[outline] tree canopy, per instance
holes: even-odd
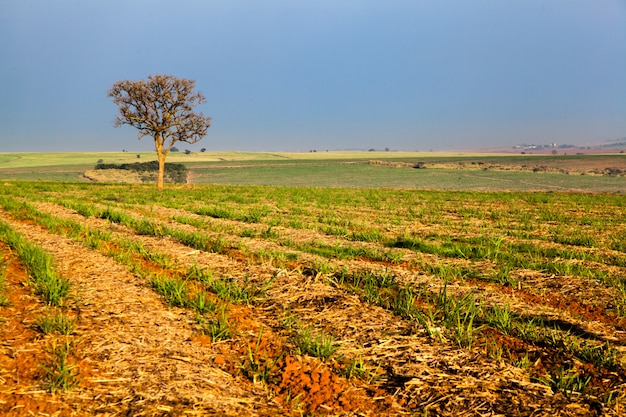
[[[115,126],[129,125],[139,130],[138,139],[148,136],[155,140],[155,148],[159,163],[159,174],[157,182],[158,188],[162,188],[165,159],[176,142],[196,143],[205,136],[211,123],[211,118],[202,114],[193,111],[194,107],[207,101],[201,92],[194,92],[195,80],[175,77],[171,75],[151,75],[145,80],[122,80],[115,83],[110,90],[108,94],[119,109],[119,113],[115,120]]]

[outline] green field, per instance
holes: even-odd
[[[626,199],[620,194],[598,193],[389,189],[366,187],[299,187],[202,184],[169,185],[161,192],[153,185],[4,181],[0,190],[0,249],[4,273],[4,307],[0,306],[0,335],[7,348],[0,352],[0,370],[7,381],[0,389],[0,413],[29,404],[63,416],[74,411],[145,414],[268,415],[459,416],[471,409],[478,415],[622,416],[626,401]],[[324,176],[340,172],[340,165],[305,160],[267,168],[267,161],[251,161],[266,180],[282,169],[299,169]],[[350,164],[348,169],[365,177],[368,170],[424,175],[432,170]],[[515,182],[522,173],[540,178],[588,176],[538,173],[495,172]],[[27,361],[23,352],[32,352],[41,363]],[[28,323],[54,330],[33,332]],[[487,175],[489,171],[467,170],[467,175]],[[65,348],[50,358],[51,346]],[[46,373],[26,372],[27,364]],[[334,186],[348,179],[334,178]],[[63,390],[63,403],[55,398]]]
[[[154,153],[66,153],[0,154],[0,323],[0,335],[9,353],[0,352],[0,375],[17,375],[0,388],[0,413],[45,409],[48,414],[92,415],[99,412],[147,414],[272,415],[456,416],[470,409],[481,415],[527,416],[530,408],[542,415],[619,417],[626,404],[626,337],[626,199],[626,160],[624,155],[509,155],[367,152],[270,153],[173,153],[167,160],[188,167],[187,184],[169,184],[160,192],[154,184],[90,182],[82,175],[98,163],[117,164],[150,161]],[[176,392],[165,404],[163,392]],[[54,399],[63,391],[63,404]]]
[[[626,188],[626,158],[623,154],[605,155],[511,155],[390,152],[327,152],[281,153],[208,152],[204,153],[171,153],[166,161],[170,163],[184,163],[191,173],[190,183],[197,184],[268,185],[334,187],[431,189],[460,190],[490,190],[604,192],[624,192]],[[83,182],[88,181],[81,175],[86,171],[94,168],[97,162],[121,164],[154,160],[154,153],[0,153],[0,180],[11,180]],[[597,175],[592,172],[610,167],[620,170],[622,175]],[[424,163],[427,169],[411,169],[410,164]],[[369,163],[377,160],[384,165]],[[392,167],[396,163],[403,167]]]

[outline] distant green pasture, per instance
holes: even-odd
[[[236,152],[171,153],[166,161],[173,163],[184,163],[192,173],[191,182],[197,184],[269,185],[292,186],[429,189],[456,190],[500,190],[523,191],[531,190],[589,192],[626,192],[626,177],[575,175],[555,173],[485,170],[396,168],[369,164],[368,160],[379,160],[410,163],[481,162],[485,164],[533,164],[546,162],[565,163],[594,160],[595,156],[583,155],[557,156],[535,155],[504,155],[398,152],[320,152],[286,153]],[[83,172],[92,169],[100,159],[105,163],[122,163],[143,162],[155,159],[155,152],[132,153],[128,152],[71,152],[65,153],[0,153],[0,180],[84,182]],[[600,168],[626,157],[623,154],[598,158]]]
[[[361,163],[349,165],[331,164],[322,165],[306,164],[263,166],[251,166],[236,168],[203,168],[191,169],[194,174],[193,183],[244,185],[273,185],[296,186],[336,187],[380,188],[438,189],[445,190],[486,190],[543,191],[602,192],[626,192],[626,177],[607,177],[507,171],[470,171],[435,169],[390,168]]]

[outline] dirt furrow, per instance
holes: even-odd
[[[451,291],[456,287],[460,292],[475,291],[485,295],[484,301],[493,300],[511,306],[517,313],[560,315],[565,311],[573,324],[585,326],[590,322],[594,323],[595,331],[602,327],[603,333],[599,336],[614,340],[620,340],[626,337],[622,329],[626,322],[607,311],[607,307],[613,304],[620,295],[615,287],[591,279],[574,276],[562,277],[521,269],[510,273],[520,282],[518,288],[509,288],[476,279],[461,280],[450,287]],[[421,262],[461,267],[479,271],[488,271],[493,269],[493,262],[459,259],[442,259],[432,255],[412,251],[407,249],[395,248],[398,253],[402,253],[402,261],[397,263],[386,262],[380,263],[365,259],[351,260],[326,260],[300,251],[299,258],[312,264],[326,262],[339,268],[346,267],[350,270],[379,270],[384,273],[393,273],[399,280],[414,284],[425,284],[436,287],[441,284],[442,280],[429,274],[420,273],[420,268],[414,265]],[[275,227],[281,237],[290,239],[296,242],[322,242],[330,246],[344,244],[346,239],[336,236],[330,236],[317,231]],[[152,206],[150,211],[159,215],[160,220],[176,228],[184,227],[188,230],[197,231],[194,227],[173,223],[170,219],[178,214],[199,220],[206,220],[206,216],[201,216],[181,210],[156,206]],[[285,250],[279,244],[264,240],[231,236],[236,242],[240,242],[254,250]],[[384,251],[389,249],[378,244],[365,242],[349,242],[353,246]],[[225,224],[235,228],[243,226],[238,221],[221,219],[209,219],[217,224]],[[561,244],[550,244],[540,240],[532,242],[539,246],[563,248]],[[245,227],[254,229],[260,232],[267,226],[254,224],[245,224]],[[616,277],[623,273],[623,268],[614,267]],[[614,328],[617,324],[620,329],[616,332]],[[550,296],[542,296],[546,292]]]
[[[217,367],[212,366],[216,353],[199,343],[194,342],[194,332],[191,313],[180,309],[166,307],[161,299],[143,281],[127,271],[111,259],[66,238],[48,233],[40,227],[15,221],[5,211],[0,211],[0,218],[29,240],[36,243],[53,256],[60,272],[71,280],[76,290],[75,307],[79,318],[77,328],[83,350],[80,354],[92,369],[92,376],[76,391],[65,395],[92,398],[89,412],[107,413],[111,415],[185,413],[208,415],[275,415],[278,406],[268,401],[264,392],[256,392],[253,386],[237,379]]]
[[[119,232],[142,241],[147,248],[174,256],[180,263],[188,265],[192,262],[204,268],[210,268],[215,264],[239,279],[244,275],[254,277],[274,275],[275,279],[262,307],[253,311],[264,322],[276,329],[280,328],[280,316],[287,312],[295,313],[299,319],[312,324],[338,338],[345,354],[357,354],[377,364],[385,371],[378,384],[379,395],[390,399],[406,409],[435,410],[442,415],[459,415],[460,410],[472,409],[478,412],[499,412],[507,410],[513,398],[521,404],[532,404],[535,411],[539,409],[555,415],[590,415],[592,411],[586,403],[577,403],[560,395],[551,395],[545,386],[530,383],[526,374],[521,370],[453,346],[434,341],[408,323],[379,308],[362,303],[359,299],[330,286],[322,278],[308,277],[295,271],[278,271],[270,265],[259,265],[222,255],[196,251],[167,239],[135,235],[131,231]],[[56,215],[75,217],[69,210],[47,206]],[[572,406],[567,413],[557,411],[563,403],[576,404],[578,408]],[[89,219],[90,224],[107,228],[107,222],[99,219]],[[517,415],[529,415],[520,410]],[[451,390],[455,395],[443,394]],[[510,395],[501,395],[504,391]]]

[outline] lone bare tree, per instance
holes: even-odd
[[[177,78],[171,75],[150,75],[147,80],[122,80],[115,83],[107,94],[119,108],[119,114],[115,120],[115,128],[126,124],[139,129],[138,139],[148,136],[154,138],[159,165],[159,171],[157,185],[159,189],[163,189],[165,161],[166,157],[176,142],[196,143],[205,136],[211,123],[211,118],[200,113],[196,113],[192,110],[196,105],[206,102],[205,97],[199,92],[194,92],[195,80]]]

